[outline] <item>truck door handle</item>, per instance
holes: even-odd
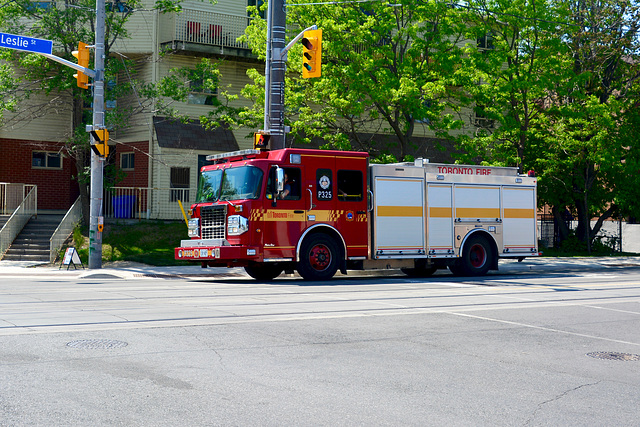
[[[310,200],[310,204],[309,211],[313,209],[314,208],[313,201],[313,194],[311,190],[312,189],[307,188],[308,193],[309,191]]]
[[[302,214],[305,212],[302,210],[294,210],[294,214]]]
[[[371,190],[368,190],[369,200],[369,204],[368,209],[369,211],[373,211],[373,194]]]

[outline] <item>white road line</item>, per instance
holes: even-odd
[[[451,315],[489,321],[499,323],[506,324],[540,330],[557,333],[588,338],[629,345],[640,346],[640,343],[636,343],[597,336],[566,331],[534,325],[527,324],[523,323],[491,318],[487,317],[468,314],[452,312],[443,312]]]

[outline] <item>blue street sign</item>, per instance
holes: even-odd
[[[0,33],[0,47],[8,48],[18,50],[52,55],[53,42],[52,41],[28,37],[4,33]]]

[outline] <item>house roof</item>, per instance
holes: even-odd
[[[192,122],[185,124],[171,118],[156,116],[153,121],[159,147],[170,148],[200,150],[225,152],[238,150],[239,146],[232,131],[225,127],[219,127],[211,130],[207,130],[197,123]]]

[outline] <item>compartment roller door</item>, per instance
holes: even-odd
[[[428,246],[429,254],[434,255],[447,255],[454,252],[454,236],[452,202],[452,185],[446,185],[428,184],[427,194],[428,204]]]
[[[537,251],[536,208],[535,188],[511,187],[503,187],[503,207],[504,211],[503,224],[503,229],[504,235],[503,239],[505,252],[509,254],[518,253],[523,253],[530,254]]]
[[[425,183],[423,179],[412,179],[385,177],[376,177],[374,181],[375,202],[374,211],[375,216],[374,227],[374,254],[376,258],[411,256],[425,253],[425,226],[424,197]]]

